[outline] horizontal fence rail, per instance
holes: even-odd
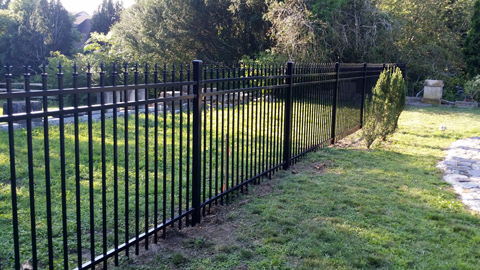
[[[97,70],[89,64],[84,67],[72,66],[72,78],[65,78],[62,71],[67,69],[59,64],[57,74],[48,75],[44,64],[41,75],[32,78],[26,66],[21,84],[7,69],[0,93],[0,105],[4,106],[0,119],[0,269],[30,267],[34,269],[90,269],[118,265],[120,256],[136,254],[165,237],[168,226],[184,227],[197,224],[213,205],[225,203],[279,169],[286,169],[306,153],[332,143],[362,127],[365,99],[386,67],[400,67],[405,75],[405,64],[256,64],[205,64],[199,60],[187,65],[99,65]]]

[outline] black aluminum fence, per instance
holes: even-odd
[[[41,74],[42,90],[30,90],[31,74],[24,73],[24,89],[13,91],[11,74],[5,74],[5,91],[0,93],[0,101],[5,104],[0,120],[0,267],[20,269],[22,265],[40,269],[91,269],[100,264],[105,268],[111,264],[118,264],[120,255],[138,254],[141,248],[148,249],[148,244],[165,236],[167,227],[195,225],[212,205],[225,202],[254,183],[282,168],[286,168],[304,154],[328,144],[360,128],[363,121],[363,106],[365,98],[385,68],[384,64],[347,64],[227,65],[221,64],[207,65],[195,60],[192,65],[154,67],[133,65],[131,70],[126,64],[119,70],[114,64],[107,72],[103,64],[99,73],[93,72],[89,64],[79,74],[75,65],[70,88],[62,87],[66,82],[60,66],[55,89],[49,90],[46,70]],[[78,85],[83,75],[85,85]]]

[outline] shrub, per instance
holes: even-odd
[[[406,99],[406,85],[401,72],[399,68],[389,68],[382,72],[376,85],[372,90],[372,95],[367,98],[365,109],[365,121],[362,129],[363,131],[363,138],[365,141],[367,148],[370,148],[374,141],[379,138],[385,140],[387,136],[393,133],[397,127],[399,117],[404,108]]]
[[[474,101],[480,101],[480,75],[476,75],[473,80],[466,82],[464,86],[465,96],[471,100]]]

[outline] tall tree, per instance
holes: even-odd
[[[29,65],[36,68],[52,51],[59,51],[64,54],[69,54],[73,40],[72,24],[73,20],[68,14],[59,1],[52,0],[50,3],[45,0],[17,0],[10,3],[8,12],[15,20],[15,29],[10,27],[11,34],[10,39],[10,45],[6,50],[1,52],[4,61],[8,61],[16,66]]]
[[[9,10],[0,10],[0,64],[5,64],[6,61],[11,58],[11,48],[13,41],[13,37],[18,28],[18,24],[13,15]]]
[[[398,57],[394,60],[409,63],[408,76],[411,81],[411,93],[418,90],[421,86],[420,82],[429,77],[433,77],[447,81],[460,75],[464,65],[461,49],[468,28],[468,24],[471,13],[473,0],[406,0],[402,1],[390,0],[378,0],[379,8],[388,13],[396,19],[400,26],[400,30],[395,36],[395,43],[400,48]],[[414,89],[415,84],[419,86]]]
[[[269,25],[262,18],[262,14],[267,9],[263,0],[216,0],[202,1],[180,0],[140,0],[123,12],[121,21],[112,28],[112,32],[117,40],[118,49],[132,57],[138,59],[181,60],[188,61],[194,58],[199,58],[211,61],[221,61],[238,60],[244,55],[250,55],[258,51],[268,48],[268,41],[265,35]]]
[[[120,20],[120,15],[123,10],[123,3],[120,1],[116,1],[115,3],[111,0],[103,0],[102,4],[98,8],[94,13],[92,17],[92,24],[91,31],[106,34],[109,32],[112,25]]]
[[[466,63],[466,70],[469,76],[473,77],[480,74],[480,0],[476,0],[474,6],[474,10],[471,21],[470,28],[463,47],[463,52]]]
[[[358,62],[371,61],[385,61],[391,57],[391,53],[395,51],[392,47],[392,39],[394,27],[393,20],[386,14],[380,11],[371,0],[344,0],[340,1],[322,0],[287,0],[283,1],[269,0],[269,10],[264,17],[272,23],[270,33],[276,44],[274,51],[288,54],[291,59],[318,61]]]
[[[271,22],[270,36],[274,42],[273,53],[286,54],[290,60],[296,61],[305,60],[316,60],[325,58],[324,54],[325,50],[318,45],[320,38],[323,38],[325,34],[325,24],[316,19],[308,7],[306,0],[287,0],[285,1],[268,1],[268,11],[265,15],[265,19]]]

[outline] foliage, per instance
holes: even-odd
[[[464,88],[466,97],[472,101],[480,101],[480,75],[478,75],[474,77],[473,80],[466,82]]]
[[[244,55],[249,55],[267,48],[266,31],[266,24],[262,19],[262,13],[265,9],[265,4],[259,0],[251,1],[223,0],[199,1],[147,0],[140,0],[122,13],[120,22],[112,28],[116,49],[130,60],[134,59],[142,62],[153,59],[160,59],[167,62],[176,61],[190,61],[195,58],[211,61],[227,61],[238,60]]]
[[[428,78],[435,78],[441,74],[445,74],[452,77],[460,77],[464,68],[464,63],[461,50],[464,38],[468,29],[468,22],[471,14],[472,6],[472,0],[409,0],[403,1],[381,0],[378,3],[379,8],[392,16],[400,26],[395,34],[394,42],[398,48],[398,55],[390,61],[408,63],[409,92],[413,95],[422,88],[421,82]]]
[[[328,49],[330,61],[347,62],[391,62],[396,56],[398,50],[394,42],[397,26],[393,18],[376,7],[375,3],[369,0],[348,0],[341,5],[336,13],[330,13],[330,19],[319,17],[327,23],[327,31],[323,46]],[[321,16],[321,12],[316,16]]]
[[[430,77],[433,79],[438,80],[442,80],[444,83],[444,85],[442,97],[443,99],[451,101],[462,100],[462,96],[460,92],[458,91],[460,86],[463,86],[465,82],[465,76],[454,76],[447,74],[443,73],[432,76]]]
[[[271,22],[270,36],[275,42],[271,52],[288,55],[291,60],[354,62],[362,62],[383,61],[390,58],[394,52],[393,37],[395,26],[391,18],[379,10],[372,1],[366,0],[326,1],[297,0],[290,0],[286,1],[268,1],[268,11],[265,15],[265,19]]]
[[[471,17],[470,27],[462,50],[463,52],[466,64],[466,70],[468,74],[472,77],[480,73],[480,0],[476,0],[474,5],[472,19]]]
[[[2,9],[0,12],[0,53],[0,63],[6,63],[7,59],[11,59],[11,47],[15,33],[18,28],[18,24],[13,13],[11,11]]]
[[[7,9],[10,2],[10,0],[0,0],[0,9]]]
[[[269,35],[274,41],[275,47],[271,50],[275,54],[280,54],[287,55],[290,60],[295,61],[309,59],[322,59],[323,50],[317,46],[320,40],[323,36],[324,28],[323,30],[321,21],[314,18],[310,10],[307,8],[305,0],[288,0],[286,1],[268,1],[268,12],[263,16],[272,24]]]
[[[100,4],[98,8],[94,13],[92,17],[91,26],[91,32],[96,32],[106,34],[108,33],[112,25],[120,20],[120,15],[123,10],[122,2],[118,0],[114,3],[113,0],[103,0],[102,4]]]
[[[372,96],[367,99],[365,109],[365,120],[362,132],[367,148],[370,148],[374,141],[379,138],[385,140],[386,137],[394,132],[397,127],[399,117],[404,108],[406,99],[406,86],[401,72],[398,67],[394,70],[390,68],[382,72],[376,85],[372,90]]]
[[[71,18],[59,1],[53,0],[49,2],[45,0],[17,0],[10,3],[8,10],[1,13],[2,23],[1,29],[3,33],[9,32],[3,35],[6,39],[1,42],[8,42],[9,46],[1,45],[2,49],[1,56],[2,64],[8,62],[16,67],[20,67],[24,65],[28,65],[35,68],[41,64],[49,55],[51,51],[59,51],[64,54],[69,54],[71,48],[74,40],[75,34],[73,30],[73,18]]]

